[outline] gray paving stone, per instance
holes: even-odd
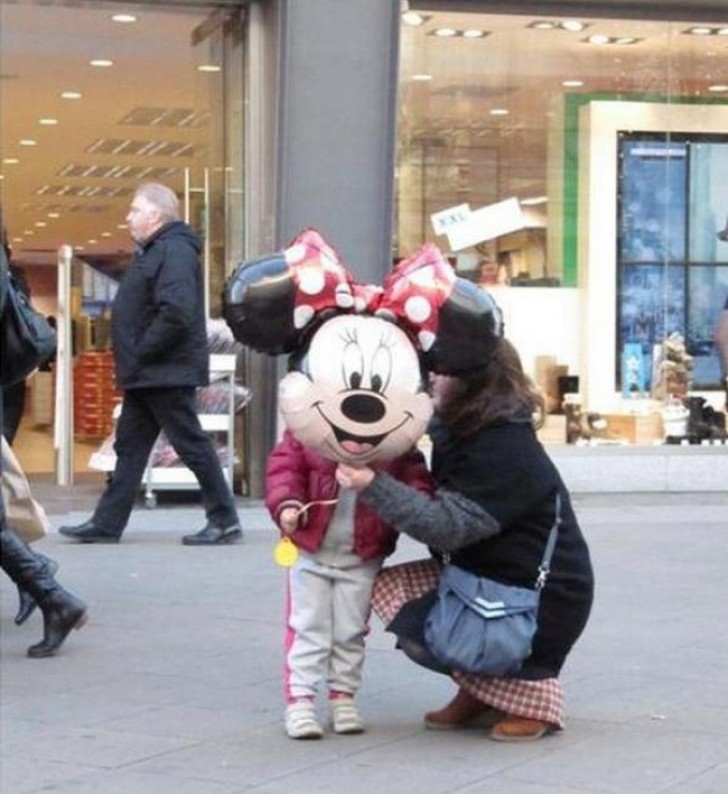
[[[676,494],[575,495],[575,503],[591,546],[597,578],[597,596],[591,622],[563,669],[568,725],[562,734],[532,744],[504,745],[491,742],[480,732],[434,733],[422,727],[423,712],[446,703],[455,689],[449,680],[416,667],[393,648],[393,640],[376,621],[372,625],[360,703],[369,731],[353,738],[328,735],[321,742],[291,742],[282,731],[282,663],[284,576],[271,560],[276,531],[260,503],[239,500],[246,541],[239,546],[207,549],[183,548],[179,536],[200,526],[200,507],[186,502],[137,509],[119,546],[77,546],[52,533],[36,546],[60,561],[60,580],[88,600],[92,618],[84,630],[71,636],[57,658],[28,660],[24,650],[39,637],[42,625],[38,614],[20,628],[14,626],[15,590],[4,576],[0,582],[0,793],[5,794],[169,794],[239,794],[417,792],[421,794],[715,794],[728,792],[728,635],[722,628],[722,611],[728,597],[728,493],[695,498]],[[51,499],[53,525],[84,521],[96,494],[90,489],[85,500],[61,495]],[[392,561],[420,557],[422,548],[404,539]]]

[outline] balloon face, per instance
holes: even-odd
[[[340,315],[326,321],[313,335],[307,354],[300,362],[299,371],[287,374],[279,385],[279,405],[284,421],[296,438],[304,445],[315,449],[327,458],[350,463],[367,463],[394,458],[408,451],[424,432],[432,412],[431,401],[425,390],[417,353],[407,335],[392,322],[372,316]]]

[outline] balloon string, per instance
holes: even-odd
[[[329,500],[318,500],[312,501],[304,505],[298,510],[297,515],[299,518],[305,514],[311,507],[318,505],[332,505],[337,503],[338,499],[331,499]]]

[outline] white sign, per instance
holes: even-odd
[[[471,212],[469,204],[465,203],[438,212],[431,215],[431,222],[436,235],[446,234],[451,227],[461,224],[466,221]]]
[[[511,198],[482,208],[471,212],[463,221],[457,224],[451,224],[446,230],[452,252],[461,250],[524,228],[526,224],[518,198]]]

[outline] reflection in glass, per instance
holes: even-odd
[[[690,146],[690,216],[689,220],[690,234],[690,258],[692,262],[728,262],[728,243],[722,242],[717,235],[727,226],[728,210],[728,139],[721,142],[696,142]]]
[[[617,346],[621,360],[622,351],[627,344],[637,343],[641,345],[643,358],[643,371],[646,375],[645,389],[649,389],[651,382],[653,348],[672,332],[685,333],[685,272],[682,267],[657,264],[645,265],[628,264],[621,268],[618,296],[619,318]]]
[[[685,256],[686,144],[672,142],[662,135],[639,140],[623,135],[620,144],[620,256],[624,262],[683,260]]]

